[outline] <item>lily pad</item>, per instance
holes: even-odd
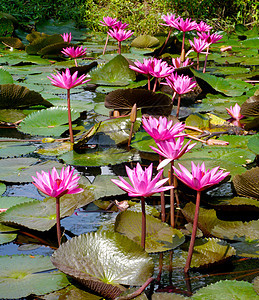
[[[250,138],[247,145],[248,149],[252,151],[253,152],[258,155],[259,153],[259,135],[254,135],[254,136]]]
[[[0,183],[0,195],[2,195],[6,190],[6,185],[4,183]]]
[[[154,293],[152,296],[152,300],[186,300],[191,299],[186,297],[185,297],[181,295],[173,293],[169,292],[171,293],[162,293],[158,292],[160,293]]]
[[[236,191],[239,195],[247,197],[252,197],[256,199],[259,199],[259,188],[258,184],[259,180],[259,167],[258,167],[250,169],[243,174],[237,174],[233,179],[233,183]]]
[[[38,200],[34,200],[13,206],[9,208],[6,212],[0,214],[0,222],[10,225],[10,224],[23,226],[32,229],[40,231],[46,231],[52,228],[56,223],[56,202],[54,198],[49,197],[42,201]],[[83,193],[77,194],[66,195],[61,198],[60,205],[60,212],[61,218],[72,215],[75,209],[84,206],[88,204],[94,200],[90,191],[85,190]]]
[[[25,118],[26,116],[21,110],[13,109],[0,109],[0,122],[13,123],[14,123],[21,120]]]
[[[52,106],[52,104],[42,98],[42,96],[38,93],[34,91],[32,91],[27,88],[23,86],[12,84],[4,84],[0,85],[0,109],[16,108],[24,108],[32,106],[41,105],[48,107]]]
[[[178,230],[171,227],[167,224],[162,222],[160,220],[149,215],[146,215],[146,245],[145,250],[149,253],[157,252],[161,252],[177,248],[180,245],[185,241],[184,235]],[[125,211],[118,214],[116,218],[115,227],[115,231],[125,235],[136,243],[140,244],[141,241],[142,213],[138,212],[130,211]]]
[[[12,233],[0,233],[0,245],[5,244],[11,242],[16,239],[17,235],[18,234]]]
[[[259,297],[254,290],[252,284],[246,281],[226,280],[224,281],[219,281],[213,284],[211,284],[198,290],[192,297],[193,300],[218,300],[225,299],[223,300],[244,299],[255,299],[253,300],[259,299]]]
[[[150,48],[154,47],[159,46],[160,42],[156,37],[148,35],[140,35],[133,40],[131,44],[132,47],[141,48]]]
[[[224,94],[228,96],[241,96],[245,92],[252,88],[253,86],[241,80],[227,79],[222,78],[211,75],[197,71],[193,69],[192,70],[192,71],[197,80],[197,78],[199,78],[206,82],[208,84],[215,90]]]
[[[47,136],[59,136],[67,130],[68,130],[68,125],[63,125],[68,123],[68,109],[65,107],[51,107],[51,108],[39,111],[31,114],[24,119],[20,124],[18,128],[21,131],[32,135]],[[79,112],[71,110],[71,117],[73,121],[79,118],[80,116]]]
[[[152,260],[142,248],[126,237],[113,232],[91,232],[91,233],[80,235],[61,245],[59,249],[55,251],[51,258],[54,265],[63,272],[77,280],[92,290],[102,295],[103,297],[114,298],[120,294],[123,289],[119,284],[134,285],[142,285],[148,278],[152,276],[153,270],[153,264]]]
[[[5,84],[13,84],[13,78],[11,74],[3,69],[0,69],[0,85]]]
[[[81,154],[76,153],[75,151],[71,151],[64,154],[60,156],[60,160],[61,159],[68,164],[74,165],[85,166],[95,166],[114,165],[131,161],[135,161],[139,160],[139,158],[134,150],[126,151],[124,149],[114,148],[110,148],[103,150],[88,149],[87,153]]]
[[[236,254],[235,249],[225,242],[219,239],[215,238],[210,238],[197,241],[195,245],[191,263],[191,268],[196,268],[208,266],[211,264],[217,263],[230,257]],[[181,251],[177,253],[173,261],[173,267],[184,267],[185,265],[188,254],[186,251]]]
[[[64,142],[62,143],[56,142],[52,143],[49,143],[44,145],[41,145],[41,149],[40,147],[36,152],[42,155],[53,156],[59,156],[65,153],[73,150],[73,145],[69,142]]]
[[[129,64],[127,60],[121,55],[118,55],[104,65],[99,67],[95,70],[91,71],[89,74],[91,78],[91,83],[93,83],[101,85],[116,86],[125,86],[127,85],[136,79],[136,76],[134,71],[129,68]]]
[[[155,153],[150,147],[151,146],[156,147],[156,144],[154,140],[147,132],[139,131],[134,136],[131,143],[131,147],[132,147],[140,151],[146,152]]]
[[[3,197],[4,196],[0,197],[0,208],[2,208],[9,209],[9,208],[18,204],[25,203],[23,202],[28,202],[33,200],[32,198],[24,197],[7,196]]]
[[[49,258],[50,257],[36,256],[15,255],[13,256],[1,256],[0,259],[1,264],[0,285],[0,297],[6,299],[15,299],[25,297],[31,295],[43,295],[62,288],[70,284],[68,280],[64,274],[60,272],[53,272],[53,266]]]
[[[36,148],[36,147],[32,145],[28,145],[28,143],[12,142],[1,142],[0,147],[0,156],[1,158],[14,157],[20,156],[33,152]]]
[[[231,244],[236,250],[236,255],[241,257],[258,258],[259,258],[259,239],[253,240],[246,239],[243,237],[241,237],[239,242],[235,242]]]
[[[158,115],[162,115],[167,116],[171,114],[172,108],[172,102],[171,98],[166,95],[162,93],[157,93],[150,91],[142,89],[118,89],[108,94],[105,98],[105,106],[110,109],[119,110],[121,114],[129,114],[132,108],[136,103],[137,108],[141,108],[142,114]]]

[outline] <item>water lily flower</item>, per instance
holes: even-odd
[[[176,57],[178,58],[172,58],[172,63],[174,68],[176,69],[181,67],[185,67],[189,65],[191,65],[194,63],[192,62],[191,62],[189,58],[185,59],[187,60],[181,61],[181,57]]]
[[[122,21],[118,21],[111,27],[119,30],[120,29],[126,29],[129,25],[130,24],[124,23],[120,22]]]
[[[196,30],[200,32],[207,32],[211,30],[212,28],[212,26],[210,26],[206,23],[202,21],[200,23],[196,25]]]
[[[37,177],[32,176],[34,182],[32,182],[40,191],[49,196],[56,198],[56,209],[57,231],[58,243],[60,247],[61,241],[60,216],[60,197],[66,194],[75,194],[83,192],[83,189],[79,187],[78,182],[80,176],[74,174],[74,169],[71,169],[69,165],[67,168],[62,168],[59,175],[55,167],[53,167],[52,171],[45,172],[43,171],[40,173],[36,172]]]
[[[166,158],[158,165],[157,170],[159,170],[163,168],[169,163],[175,160],[180,158],[184,153],[186,153],[192,149],[196,144],[196,143],[190,145],[190,141],[188,141],[183,147],[184,141],[184,136],[180,136],[179,138],[173,138],[165,140],[160,141],[156,141],[156,143],[159,149],[156,148],[152,146],[149,147],[151,148],[160,155]]]
[[[66,42],[70,43],[72,39],[72,37],[71,32],[69,33],[65,33],[62,35],[61,33],[62,39],[63,37],[64,42]]]
[[[191,51],[195,51],[197,54],[197,70],[199,70],[199,54],[205,49],[209,47],[210,43],[209,43],[205,40],[201,38],[197,39],[198,38],[194,38],[194,42],[193,43],[190,39],[189,42],[192,48],[189,52]]]
[[[66,55],[70,57],[75,59],[75,63],[76,67],[78,66],[77,63],[76,58],[77,58],[86,54],[87,48],[83,48],[82,46],[78,47],[71,47],[63,48],[63,50],[61,52]]]
[[[114,18],[107,16],[109,17],[103,17],[103,21],[100,21],[101,24],[99,25],[105,26],[112,27],[118,22],[117,19],[118,18]],[[109,35],[107,31],[107,35],[105,45],[103,51],[103,55],[105,54],[109,38]]]
[[[174,70],[171,66],[167,65],[169,64],[161,59],[159,59],[153,58],[150,63],[149,67],[150,69],[149,74],[152,76],[156,78],[153,89],[153,92],[155,92],[158,79],[159,78],[164,78],[171,75],[174,71]]]
[[[133,32],[130,30],[127,31],[123,29],[112,28],[114,29],[110,29],[108,32],[109,35],[118,41],[118,45],[119,49],[118,48],[118,53],[121,54],[121,42],[127,39],[132,36],[134,32]]]
[[[90,81],[90,79],[86,79],[86,75],[81,75],[78,79],[77,76],[78,72],[77,71],[71,75],[69,69],[67,68],[65,72],[59,73],[55,74],[57,75],[51,74],[52,78],[48,76],[47,76],[51,81],[52,85],[62,88],[67,90],[67,97],[68,115],[68,119],[69,129],[70,139],[71,143],[74,143],[71,115],[70,98],[70,89],[83,84],[89,81]]]
[[[126,171],[131,183],[130,185],[123,177],[119,176],[119,180],[115,179],[111,179],[112,182],[128,193],[129,196],[134,197],[141,197],[142,219],[142,228],[141,241],[141,245],[145,250],[146,223],[145,204],[144,197],[147,197],[157,193],[171,189],[173,186],[163,186],[168,180],[168,178],[163,179],[159,180],[164,170],[161,170],[152,180],[153,164],[151,163],[148,168],[142,169],[141,165],[137,162],[136,168],[131,169],[126,166]]]
[[[101,24],[99,25],[111,27],[115,25],[118,21],[117,22],[117,18],[113,18],[108,16],[107,17],[103,17],[103,21],[100,21]]]
[[[134,62],[135,66],[131,65],[129,65],[129,68],[137,72],[142,74],[146,74],[148,77],[148,90],[150,90],[150,76],[149,71],[150,73],[150,64],[153,58],[151,59],[146,59],[144,58],[142,63],[139,61]]]
[[[166,80],[167,85],[169,85],[174,91],[173,99],[171,100],[174,100],[175,95],[178,94],[178,101],[176,117],[180,116],[179,115],[180,107],[181,94],[185,94],[191,91],[195,88],[196,84],[196,82],[191,79],[188,75],[184,76],[183,74],[179,76],[177,75],[179,74],[175,73],[165,78]]]
[[[191,188],[197,191],[196,203],[195,214],[193,223],[193,227],[191,239],[186,264],[184,270],[186,273],[189,270],[191,262],[196,235],[198,222],[199,210],[201,191],[202,191],[216,184],[217,184],[229,175],[229,172],[224,172],[223,170],[219,170],[219,166],[214,168],[211,170],[206,170],[204,162],[201,165],[197,164],[197,166],[191,161],[192,173],[189,172],[185,167],[180,164],[178,164],[181,170],[180,171],[174,167],[173,168],[175,172],[175,176],[185,184]]]
[[[233,109],[231,105],[230,108],[226,108],[227,111],[230,116],[234,119],[239,121],[241,119],[245,117],[240,113],[241,107],[236,103],[233,107]]]
[[[174,137],[176,137],[174,138],[185,135],[182,133],[185,128],[185,124],[181,122],[177,122],[177,123],[173,125],[173,121],[168,121],[166,117],[164,117],[160,116],[159,119],[154,118],[150,116],[147,118],[143,117],[142,120],[143,127],[148,134],[155,140],[155,142],[166,140]]]

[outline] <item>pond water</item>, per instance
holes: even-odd
[[[257,118],[249,115],[239,127],[230,125],[225,108],[237,103],[241,105],[250,97],[256,96],[258,83],[244,85],[244,81],[258,78],[258,52],[253,44],[248,41],[240,46],[237,33],[230,36],[224,34],[223,45],[232,45],[232,53],[220,53],[219,45],[213,46],[206,74],[192,70],[201,89],[198,95],[183,98],[179,120],[204,132],[199,136],[203,143],[197,142],[195,150],[185,154],[179,161],[190,170],[190,162],[200,163],[204,160],[208,169],[219,165],[231,175],[228,181],[202,194],[199,224],[200,234],[197,243],[195,263],[187,275],[183,271],[185,256],[191,236],[185,225],[193,220],[194,212],[195,193],[180,183],[178,189],[182,212],[176,207],[176,228],[186,234],[185,241],[180,242],[177,247],[171,246],[174,237],[181,237],[171,233],[172,241],[168,241],[163,234],[150,242],[164,245],[167,250],[158,254],[155,247],[149,253],[154,263],[154,272],[151,277],[158,279],[145,289],[148,299],[167,296],[158,293],[174,293],[188,297],[205,286],[227,280],[235,280],[252,283],[258,275],[259,266],[258,253],[258,218],[259,206],[254,195],[239,195],[233,184],[233,177],[245,174],[247,170],[258,169],[256,157],[258,148],[258,126],[246,125],[253,122]],[[149,145],[156,145],[141,127],[141,113],[138,112],[135,131],[130,149],[126,147],[131,123],[128,117],[110,120],[109,115],[110,111],[104,106],[105,96],[114,89],[133,87],[142,80],[130,80],[116,64],[105,70],[107,79],[90,71],[98,84],[81,86],[71,90],[71,104],[73,109],[81,113],[81,118],[75,117],[74,135],[77,143],[81,143],[79,148],[73,151],[66,140],[68,136],[67,127],[61,134],[34,134],[26,127],[12,128],[17,121],[45,109],[41,106],[36,106],[23,108],[16,99],[19,110],[7,107],[0,109],[0,157],[0,182],[5,183],[1,197],[26,197],[44,202],[45,198],[31,182],[31,176],[44,169],[44,162],[49,168],[55,165],[59,170],[64,164],[73,166],[82,178],[81,184],[85,189],[84,199],[73,197],[69,200],[74,203],[71,211],[67,212],[61,222],[66,240],[110,226],[119,221],[117,217],[123,214],[111,209],[105,210],[112,201],[132,200],[125,194],[115,189],[110,179],[126,176],[125,165],[134,168],[139,161],[144,167],[153,162],[155,168],[158,164],[158,156],[150,150]],[[66,91],[52,86],[46,76],[63,67],[73,67],[74,61],[26,54],[24,50],[11,50],[2,47],[3,57],[0,57],[0,68],[12,74],[13,84],[25,86],[40,93],[44,99],[56,106],[66,106]],[[24,219],[33,217],[31,223],[38,221],[31,213],[26,218],[26,210],[30,211],[29,207],[20,213],[11,207],[9,211],[1,214],[0,224],[7,224],[19,229],[18,236],[9,242],[4,242],[0,239],[0,256],[51,256],[57,247],[55,226],[41,231],[29,226]],[[79,67],[87,65],[93,59],[104,67],[116,57],[117,44],[110,41],[106,55],[101,55],[105,34],[88,34],[80,43],[88,48],[88,60],[79,60]],[[127,59],[121,58],[120,63],[139,60],[152,55],[152,49],[142,49],[131,47],[127,41],[122,48],[122,53]],[[50,116],[41,116],[28,126],[35,126],[35,130],[39,130],[37,124],[43,120],[43,129],[49,133],[52,126],[46,126],[46,122],[50,122]],[[204,144],[206,133],[219,140],[228,142],[229,146],[210,145]],[[160,198],[156,195],[146,201],[149,206],[156,209],[150,215],[160,212]],[[52,296],[33,296],[34,299],[66,299],[61,294]],[[167,220],[169,224],[169,195],[166,193],[166,204]],[[57,139],[52,143],[43,143],[44,137]],[[219,254],[221,250],[215,249],[218,245],[226,247],[225,253]],[[25,152],[19,143],[34,148]],[[179,55],[171,53],[164,57],[168,60]],[[53,211],[43,218],[54,219]],[[69,299],[89,299],[82,295]],[[145,82],[138,87],[146,87],[148,80],[141,78]],[[171,118],[176,114],[176,107],[173,108]],[[0,228],[0,238],[6,232]],[[235,253],[227,257],[229,249]],[[16,143],[12,149],[10,139]],[[197,56],[190,55],[194,62]],[[4,119],[10,112],[10,119]],[[102,299],[92,295],[93,299]],[[86,289],[80,285],[81,291]],[[23,114],[15,117],[18,112]],[[164,174],[169,174],[166,168]],[[37,218],[42,218],[36,212]],[[129,81],[126,85],[124,79]]]

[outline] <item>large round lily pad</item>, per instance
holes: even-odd
[[[51,107],[51,108],[35,112],[26,117],[20,124],[18,129],[23,132],[33,135],[46,136],[59,136],[68,129],[68,125],[63,125],[68,123],[68,109],[65,107]],[[72,121],[76,120],[80,115],[80,113],[73,110],[71,110],[71,115]]]
[[[0,279],[0,299],[16,299],[28,296],[32,294],[35,295],[43,295],[65,287],[70,284],[67,278],[62,272],[53,272],[53,266],[49,258],[50,257],[36,256],[15,255],[13,256],[1,256],[0,259],[1,268]]]
[[[184,236],[179,230],[171,228],[168,224],[161,222],[162,221],[149,215],[148,215],[146,217],[146,245],[145,249],[148,253],[157,252],[161,252],[169,250],[174,249],[180,245],[186,240]],[[125,235],[140,245],[141,238],[142,218],[142,213],[138,212],[130,211],[124,211],[119,214],[116,218],[115,227],[115,231]]]
[[[37,149],[36,148],[36,147],[27,143],[23,143],[19,142],[20,143],[14,142],[1,142],[0,147],[0,157],[3,158],[21,156],[32,152]]]
[[[122,289],[119,284],[134,285],[142,285],[148,278],[152,276],[153,270],[153,263],[151,257],[138,245],[126,237],[114,232],[91,232],[91,233],[80,235],[61,245],[59,249],[55,251],[51,258],[54,265],[63,272],[71,276],[85,285],[89,288],[105,297],[113,298],[121,293]]]

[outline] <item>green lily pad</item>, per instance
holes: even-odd
[[[4,183],[0,183],[0,195],[2,195],[6,190],[6,185]]]
[[[0,69],[0,82],[1,86],[3,84],[13,84],[13,78],[11,74],[3,69]]]
[[[181,295],[173,293],[169,292],[171,293],[162,293],[158,292],[160,293],[154,293],[152,296],[152,300],[186,300],[191,299],[186,297],[185,297]]]
[[[1,122],[14,123],[21,120],[25,118],[26,116],[21,110],[13,109],[1,109],[0,112],[0,120]]]
[[[247,145],[248,149],[255,153],[255,154],[259,154],[259,135],[254,135],[254,136],[250,138]]]
[[[65,153],[73,150],[73,145],[69,142],[58,143],[60,142],[53,142],[55,143],[50,143],[43,145],[41,145],[41,149],[40,147],[36,152],[42,155],[53,156],[57,156],[61,155]]]
[[[44,100],[40,94],[34,91],[32,91],[27,88],[23,86],[12,84],[3,84],[1,85],[0,86],[0,108],[2,109],[17,108],[24,108],[37,105],[42,105],[46,107],[49,107],[53,105],[48,102],[49,101]]]
[[[153,138],[145,131],[138,131],[134,136],[131,143],[131,147],[132,147],[140,151],[146,152],[155,153],[150,147],[151,146],[156,147],[156,144]]]
[[[42,170],[46,172],[54,167],[58,170],[62,169],[63,165],[55,161],[48,161],[43,163],[37,164],[40,160],[33,158],[9,158],[0,160],[0,180],[7,182],[17,182],[21,183],[33,181],[31,176],[35,176],[36,172]]]
[[[1,142],[0,147],[0,156],[1,158],[14,157],[20,156],[33,152],[36,148],[36,147],[32,145],[28,145],[28,143],[14,142]]]
[[[134,71],[129,68],[129,64],[127,60],[121,55],[118,55],[104,65],[90,72],[89,73],[89,74],[91,78],[91,83],[100,84],[98,85],[119,86],[125,86],[127,85],[136,79],[136,76]]]
[[[148,35],[140,35],[133,40],[131,44],[132,47],[141,48],[150,48],[154,47],[159,46],[160,42],[156,37]]]
[[[248,149],[249,140],[254,136],[246,135],[247,136],[243,135],[242,136],[236,135],[223,135],[225,136],[221,136],[220,139],[221,140],[228,142],[230,144],[226,147],[237,148],[244,149]]]
[[[126,152],[124,149],[114,148],[108,148],[110,149],[101,150],[89,149],[87,153],[81,154],[76,153],[75,151],[71,151],[64,154],[58,157],[68,164],[74,165],[85,166],[95,166],[114,165],[126,162],[139,160],[139,157],[135,155],[136,152],[132,150]]]
[[[0,297],[6,299],[15,299],[25,297],[31,295],[43,295],[62,288],[70,284],[68,280],[64,274],[60,272],[53,272],[53,266],[49,258],[50,257],[36,256],[15,255],[13,256],[1,256],[0,259],[1,264],[0,285]]]
[[[259,258],[259,240],[252,240],[246,239],[242,237],[241,239],[240,237],[240,242],[236,242],[232,243],[232,245],[236,250],[236,254],[237,256],[253,258]]]
[[[215,201],[210,203],[213,205],[215,205],[219,207],[226,206],[228,206],[231,211],[234,207],[235,206],[240,206],[240,207],[241,210],[245,208],[243,207],[252,206],[254,210],[254,206],[259,208],[259,201],[255,199],[243,197],[235,197],[230,199],[228,198],[219,198],[219,199],[215,204]]]
[[[22,121],[18,127],[19,131],[33,135],[46,136],[59,136],[67,130],[68,130],[68,125],[63,125],[68,123],[68,111],[66,107],[51,107],[51,108],[43,110],[33,113],[28,116]],[[73,121],[80,117],[80,113],[71,109],[71,117]]]
[[[162,222],[160,220],[149,215],[146,215],[146,245],[145,250],[149,253],[157,252],[161,252],[177,248],[180,245],[185,241],[184,235],[178,230],[171,227],[167,224]],[[115,227],[114,226],[115,231],[125,235],[136,243],[140,244],[141,240],[142,217],[142,213],[138,212],[130,211],[125,211],[118,214],[116,218]]]
[[[209,84],[213,89],[224,94],[228,96],[241,96],[245,92],[252,88],[253,86],[240,80],[229,79],[225,79],[197,71],[193,69],[192,70],[192,71],[195,77],[203,80]]]
[[[95,104],[94,109],[94,111],[98,114],[109,117],[110,115],[111,110],[106,108],[104,104],[104,101],[103,103],[99,103]],[[117,87],[116,88],[117,90]]]
[[[198,290],[192,297],[193,300],[218,300],[225,299],[223,300],[244,299],[255,299],[253,300],[259,299],[259,297],[254,290],[252,284],[246,281],[226,280],[224,281],[219,281],[213,284],[211,284]]]
[[[250,69],[249,68],[239,67],[217,67],[212,73],[212,74],[217,75],[229,75],[238,74],[249,73],[250,71]]]
[[[14,232],[19,230],[18,228],[14,228],[3,224],[1,222],[0,225],[0,233],[7,233]]]
[[[217,263],[230,257],[236,254],[235,249],[225,242],[219,239],[215,238],[209,238],[205,239],[196,241],[192,258],[191,265],[192,268],[196,268],[208,266],[213,263]],[[184,251],[179,251],[173,259],[173,267],[184,267],[185,265],[188,254],[188,252]]]
[[[0,233],[0,245],[5,244],[11,242],[16,239],[17,235],[18,234],[12,233]]]
[[[28,228],[40,231],[46,231],[52,228],[56,223],[56,202],[54,198],[48,197],[44,201],[34,200],[13,206],[9,208],[6,212],[0,214],[0,222],[9,225],[11,224],[24,226]],[[60,214],[62,218],[69,216],[73,214],[75,209],[84,206],[88,204],[94,200],[92,194],[86,189],[85,191],[79,194],[64,195],[60,201]]]
[[[224,239],[235,240],[239,241],[239,238],[245,236],[246,239],[254,240],[258,237],[259,221],[241,222],[243,221],[223,221],[217,218],[215,209],[206,209],[200,207],[199,213],[198,226],[201,229],[205,235],[212,235]],[[192,222],[194,218],[195,204],[189,202],[182,210],[182,212],[187,220],[187,221]]]
[[[2,208],[9,209],[9,208],[18,204],[25,203],[23,202],[28,202],[33,200],[32,198],[24,197],[5,196],[4,196],[0,196],[0,208]]]
[[[124,236],[113,232],[92,232],[90,233],[81,235],[70,240],[62,245],[59,249],[55,251],[51,258],[54,265],[63,272],[79,281],[92,290],[102,295],[103,297],[114,298],[123,292],[119,284],[134,285],[142,285],[148,278],[152,276],[153,270],[153,263],[151,257],[138,245]]]
[[[36,38],[32,40],[30,44],[26,46],[25,50],[27,53],[31,55],[35,55],[39,54],[42,49],[50,45],[51,45],[64,42],[63,39],[60,34],[55,34],[51,35],[44,35],[37,37]],[[69,43],[64,43],[67,45],[69,45]]]

